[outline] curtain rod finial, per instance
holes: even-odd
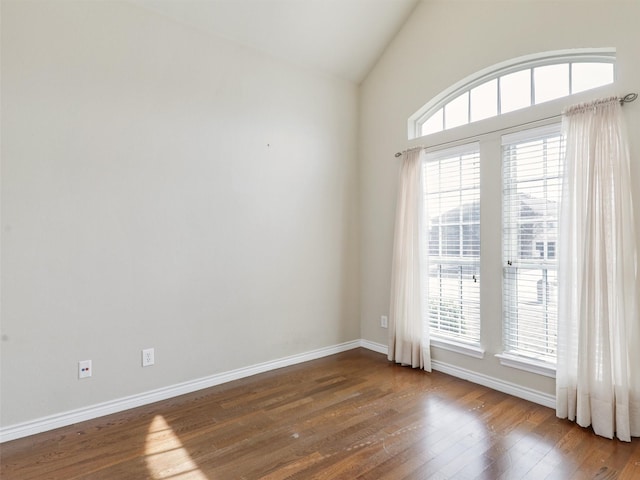
[[[397,152],[394,156],[397,158],[401,156],[402,154],[401,152]]]
[[[628,103],[635,101],[638,97],[638,94],[634,92],[635,93],[630,93],[621,98],[620,101],[621,104]]]

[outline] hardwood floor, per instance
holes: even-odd
[[[592,431],[556,418],[553,410],[437,372],[430,374],[390,364],[383,355],[359,349],[244,379],[163,402],[3,444],[0,475],[3,480],[54,479],[209,479],[372,479],[532,479],[640,479],[640,438],[628,443],[596,437]]]

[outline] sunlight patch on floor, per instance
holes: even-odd
[[[161,415],[157,415],[152,422],[147,433],[145,444],[145,459],[149,473],[153,479],[158,480],[178,479],[183,480],[211,480],[202,473],[185,448],[178,437]]]

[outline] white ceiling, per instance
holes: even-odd
[[[173,19],[265,53],[303,66],[319,70],[357,83],[361,82],[392,39],[399,30],[419,0],[130,0],[139,5],[154,10]]]

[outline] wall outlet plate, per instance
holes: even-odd
[[[383,328],[388,328],[388,317],[385,315],[384,315],[380,317],[380,326]]]
[[[154,365],[155,361],[155,357],[154,348],[150,348],[146,349],[142,349],[142,365],[143,367],[150,366]]]

